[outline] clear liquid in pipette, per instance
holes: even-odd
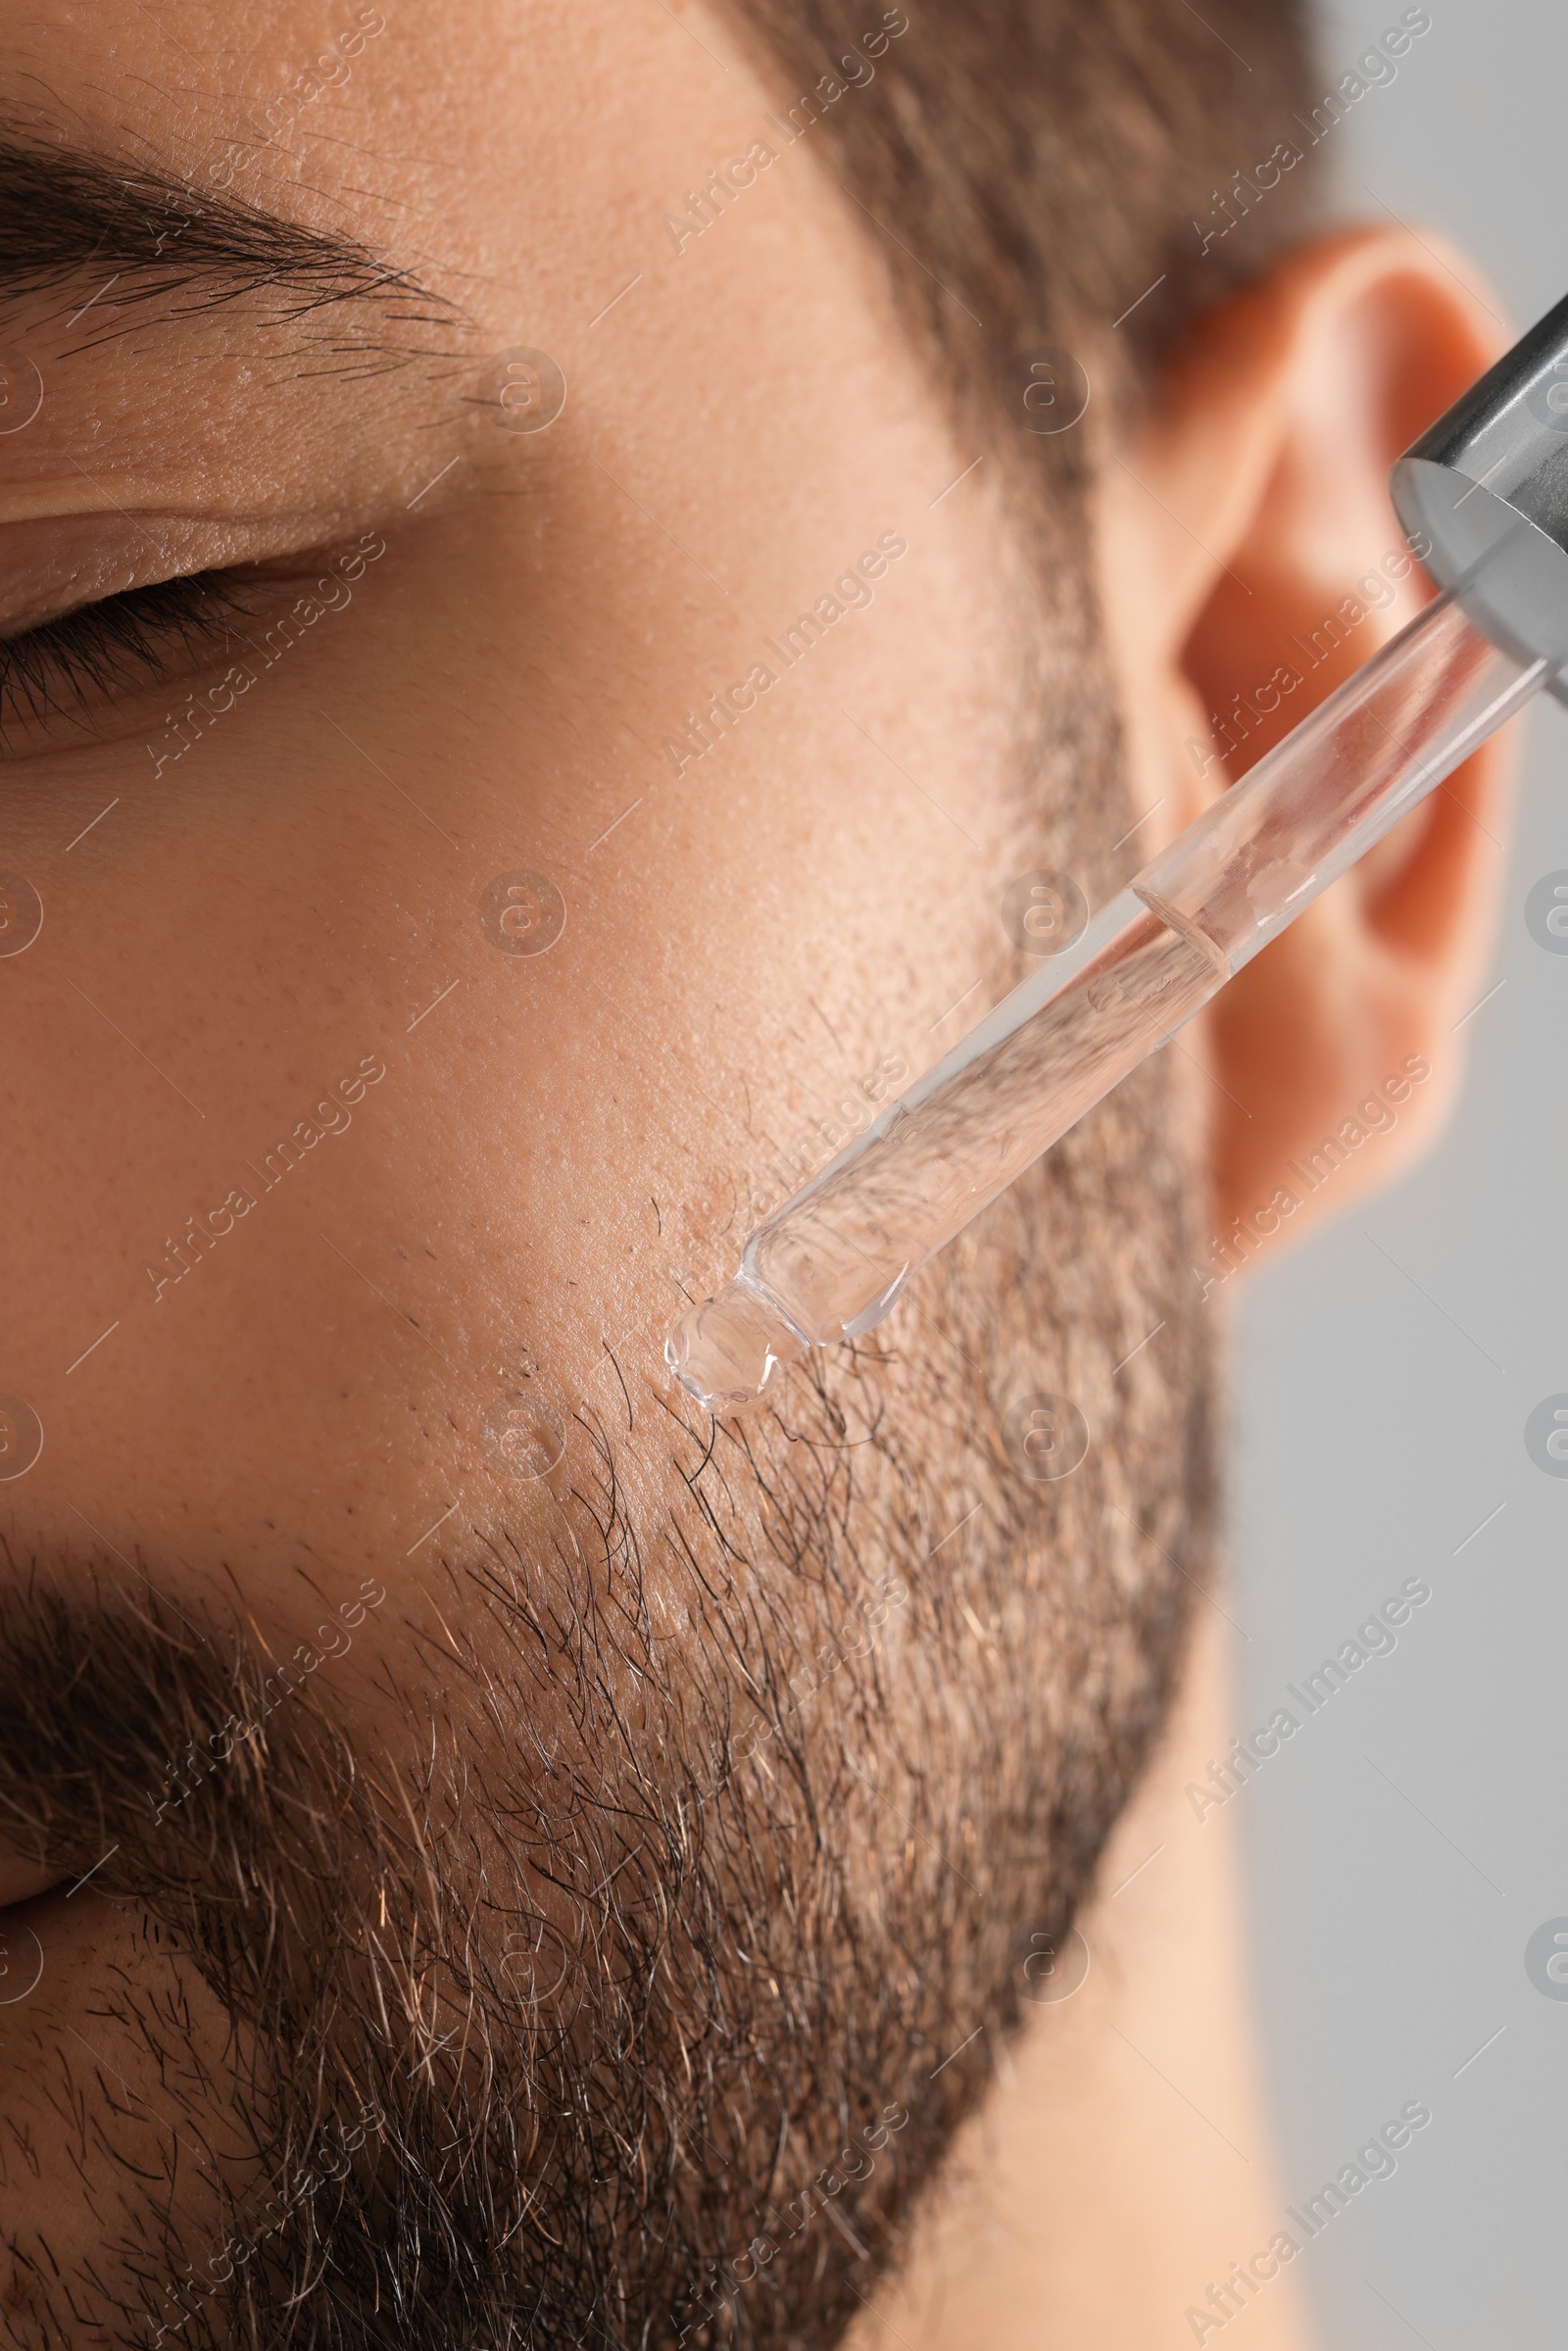
[[[909,1275],[1205,1003],[1239,969],[1540,688],[1549,667],[1499,648],[1472,624],[1458,591],[1440,597],[1216,801],[1097,915],[1072,951],[1045,964],[750,1238],[735,1281],[686,1316],[666,1341],[665,1358],[692,1396],[715,1411],[741,1410],[771,1391],[781,1368],[809,1347],[860,1335],[887,1311]]]
[[[859,1336],[887,1313],[911,1271],[941,1248],[1147,1053],[1200,1006],[1229,976],[1225,957],[1208,941],[1178,931],[1127,889],[1091,924],[1067,972],[1039,973],[920,1081],[845,1153],[751,1237],[737,1279],[683,1318],[666,1345],[666,1358],[690,1393],[714,1411],[743,1409],[770,1391],[780,1369],[809,1347]],[[1017,1001],[1029,989],[1041,1000],[1032,1009]]]

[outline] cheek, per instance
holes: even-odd
[[[25,2242],[35,2230],[62,2268],[78,2265],[85,2271],[102,2256],[106,2225],[117,2226],[129,2179],[159,2176],[170,2146],[167,2098],[170,2075],[134,2033],[106,2033],[125,2107],[117,2116],[112,2153],[91,2129],[79,2149],[60,2127],[59,2111],[37,2044],[15,2029],[0,2036],[0,2109],[29,2149],[28,2162],[11,2169],[5,2190],[5,2227]],[[64,2020],[73,2017],[85,2035],[104,2031],[116,2000],[133,1981],[144,1998],[189,2021],[192,2071],[218,2081],[232,2039],[231,2022],[198,1970],[175,1959],[149,1916],[122,1902],[89,1904],[61,1892],[29,1904],[7,1924],[25,1927],[47,1955],[46,1974],[25,2009],[35,2031],[68,2048]],[[223,2239],[215,2226],[199,2256],[219,2253]]]
[[[741,1200],[881,1055],[926,1067],[984,1004],[1002,820],[1004,715],[993,552],[959,500],[929,503],[963,468],[939,416],[910,402],[904,347],[849,294],[805,296],[827,365],[760,442],[742,401],[696,413],[686,396],[695,363],[718,385],[789,360],[799,263],[766,237],[736,257],[732,290],[752,344],[703,303],[649,304],[648,368],[605,380],[601,471],[564,433],[549,448],[525,532],[513,498],[479,496],[405,535],[179,764],[96,832],[88,862],[40,826],[28,848],[53,916],[45,945],[10,964],[17,1127],[0,1170],[0,1213],[18,1246],[17,1321],[47,1444],[23,1496],[35,1527],[70,1534],[74,1504],[123,1549],[210,1546],[271,1573],[281,1524],[338,1563],[401,1565],[457,1494],[478,1516],[533,1511],[484,1434],[520,1350],[548,1369],[564,1409],[621,1407],[606,1345],[647,1384],[686,1283],[728,1275],[742,1233],[677,1249],[682,1207],[715,1171]],[[793,661],[771,649],[861,548],[898,526],[911,543],[866,609],[846,613]],[[765,662],[776,682],[679,775],[662,746],[711,694]],[[657,377],[668,425],[638,498],[681,519],[679,547],[623,493]],[[385,1063],[341,1135],[303,1145],[302,1122],[371,1056]],[[238,1186],[255,1205],[184,1266],[171,1243]],[[494,434],[487,464],[534,464],[528,437]],[[844,270],[836,224],[812,267],[824,283]]]

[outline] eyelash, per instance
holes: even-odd
[[[14,722],[47,726],[52,716],[65,718],[91,731],[95,710],[122,689],[172,677],[180,654],[222,653],[232,641],[231,615],[254,616],[236,582],[219,570],[179,576],[122,593],[71,612],[0,642],[0,750]]]

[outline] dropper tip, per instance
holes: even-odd
[[[733,1280],[713,1298],[702,1302],[681,1318],[664,1343],[665,1361],[680,1383],[701,1405],[717,1415],[731,1415],[756,1407],[775,1387],[782,1368],[805,1352],[805,1343],[751,1286]]]

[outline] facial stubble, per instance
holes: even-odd
[[[1189,1599],[1209,1569],[1214,1516],[1211,1335],[1193,1274],[1194,1139],[1164,1056],[1145,1068],[970,1229],[873,1338],[797,1371],[771,1414],[719,1429],[631,1374],[621,1425],[576,1416],[563,1484],[442,1560],[436,1634],[388,1621],[377,1636],[403,1729],[371,1753],[335,1713],[325,1678],[267,1717],[180,1805],[152,1818],[170,1755],[264,1709],[268,1661],[238,1618],[141,1561],[163,1598],[105,1562],[15,1560],[0,1604],[0,1827],[144,1923],[142,1962],[111,1971],[92,2003],[94,2049],[152,2062],[163,2089],[156,2117],[64,2040],[39,2054],[38,2094],[103,2216],[103,2252],[61,2275],[44,2230],[9,2237],[12,2323],[23,2344],[477,2351],[482,2346],[829,2345],[860,2305],[1017,2021],[1027,1953],[1062,1936],[1170,1700]],[[1029,804],[1034,864],[1126,806],[1097,664],[1063,659]],[[1009,1409],[1042,1391],[1078,1403],[1093,1441],[1070,1477],[1035,1483],[1004,1442]],[[619,1470],[668,1459],[662,1507],[631,1505]],[[169,2160],[168,2136],[216,2153],[206,2172]],[[28,2158],[15,2122],[3,2165],[21,2179]]]

